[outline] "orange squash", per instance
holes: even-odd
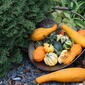
[[[36,62],[40,62],[44,60],[45,55],[45,51],[43,46],[39,46],[33,51],[32,56],[33,54],[33,58]]]
[[[31,36],[31,37],[33,41],[37,41],[42,40],[51,33],[56,30],[58,26],[56,25],[58,24],[54,24],[52,27],[48,28],[38,28],[34,30]]]
[[[85,47],[85,37],[84,36],[80,34],[76,31],[70,27],[65,24],[62,24],[61,28],[65,31],[66,31],[66,32],[71,39],[74,40],[75,43],[80,44],[84,49]]]
[[[82,29],[78,31],[78,33],[84,36],[85,36],[85,30]]]
[[[41,76],[35,79],[36,82],[40,84],[46,82],[51,81],[64,82],[80,82],[85,80],[85,68],[66,68],[68,69],[64,69],[57,71],[47,74]]]
[[[77,56],[82,52],[82,48],[81,45],[77,44],[73,44],[70,50],[67,52],[66,53],[63,57],[60,56],[61,61],[65,64],[70,64],[75,58]]]

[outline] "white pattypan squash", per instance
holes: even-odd
[[[48,52],[45,56],[44,60],[45,64],[49,66],[53,66],[57,64],[58,60],[58,58],[56,54],[51,52],[49,54]]]
[[[58,61],[60,64],[63,63],[63,59],[65,59],[68,52],[68,50],[63,50],[60,55],[58,59]]]

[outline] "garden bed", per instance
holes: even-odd
[[[35,78],[43,74],[47,73],[49,72],[44,72],[37,69],[36,70],[36,66],[35,68],[32,63],[30,61],[28,57],[29,56],[24,55],[24,57],[23,61],[19,67],[16,67],[9,72],[8,72],[6,76],[5,74],[5,76],[0,78],[0,85],[26,85],[24,84],[29,85],[39,85],[34,82],[34,80]],[[80,85],[78,84],[84,85],[81,83],[65,83],[51,82],[47,82],[49,83],[44,83],[40,85]],[[77,61],[76,63],[75,61],[75,65],[80,66]],[[18,83],[19,84],[14,84],[14,83]],[[73,66],[74,65],[70,66],[73,67]],[[23,84],[20,84],[21,83]]]

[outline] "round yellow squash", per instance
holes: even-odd
[[[45,64],[49,66],[53,66],[57,64],[58,60],[58,58],[56,54],[51,52],[49,54],[48,52],[45,56],[44,60]]]
[[[44,43],[44,48],[45,52],[48,52],[46,53],[50,52],[54,52],[54,46],[53,45],[48,43]]]

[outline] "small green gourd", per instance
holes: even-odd
[[[55,42],[54,45],[55,50],[57,53],[59,55],[63,49],[62,44],[59,42]]]
[[[66,49],[64,50],[70,49],[71,45],[72,47],[73,42],[69,39],[63,44],[63,49]]]

